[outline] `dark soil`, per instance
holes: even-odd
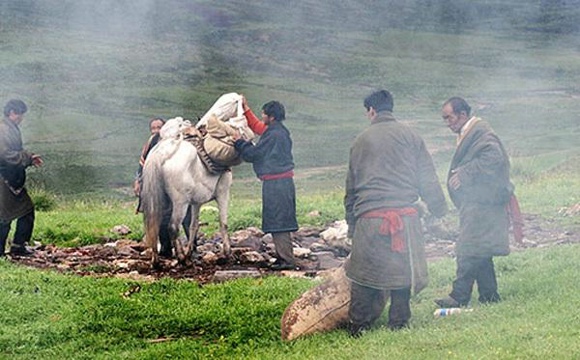
[[[165,277],[177,279],[188,279],[203,284],[218,281],[216,274],[228,273],[233,277],[273,275],[315,276],[321,270],[316,259],[300,259],[300,271],[289,271],[277,272],[270,270],[265,263],[244,263],[240,261],[240,252],[233,248],[233,255],[228,258],[222,257],[209,263],[199,260],[188,266],[179,264],[176,259],[162,259],[159,269],[151,269],[149,250],[141,243],[128,240],[119,240],[111,243],[72,248],[61,248],[51,245],[36,246],[34,255],[27,257],[12,257],[10,261],[27,266],[42,269],[47,269],[84,276],[107,277],[114,276],[137,280],[153,280]],[[574,243],[580,243],[580,228],[562,229],[553,222],[532,214],[524,214],[525,226],[525,238],[523,244],[512,244],[512,251],[523,251],[530,248],[537,248]],[[454,240],[457,232],[449,231],[445,238],[436,237],[429,233],[425,233],[427,258],[430,262],[454,256]],[[324,228],[296,232],[295,237],[306,236],[312,237],[324,230]],[[344,260],[344,252],[337,251],[337,260]]]

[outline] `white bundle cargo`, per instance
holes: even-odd
[[[196,128],[207,127],[213,113],[218,120],[229,125],[235,129],[238,129],[246,140],[250,140],[254,139],[256,135],[248,128],[247,120],[244,115],[243,106],[243,96],[237,93],[228,93],[220,96],[217,100],[198,122]]]
[[[307,291],[287,307],[281,319],[281,335],[283,340],[288,341],[293,340],[299,337],[318,332],[325,332],[334,330],[343,326],[348,322],[348,313],[350,302],[350,291],[351,285],[350,280],[346,277],[345,272],[343,267],[339,267],[331,272],[326,280],[319,285]]]
[[[195,127],[199,129],[205,128],[207,134],[204,140],[204,148],[211,159],[220,165],[233,166],[240,164],[242,160],[234,149],[234,141],[232,137],[235,131],[239,131],[244,139],[251,140],[256,136],[248,126],[246,118],[244,114],[242,105],[243,97],[236,93],[228,93],[221,96],[198,122]]]

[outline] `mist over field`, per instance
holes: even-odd
[[[339,167],[347,163],[349,144],[367,124],[361,101],[372,89],[387,88],[395,95],[395,116],[417,128],[425,138],[440,170],[447,166],[453,147],[453,134],[440,122],[440,104],[452,95],[464,96],[479,115],[490,121],[505,143],[513,159],[534,157],[550,166],[564,165],[580,155],[577,139],[580,134],[580,0],[492,1],[404,1],[347,0],[339,2],[302,1],[148,0],[137,1],[5,0],[0,3],[0,100],[3,104],[11,98],[22,98],[30,108],[22,127],[26,148],[44,155],[46,167],[29,171],[32,182],[55,192],[73,193],[129,187],[136,169],[140,148],[148,135],[147,122],[152,116],[196,118],[203,115],[223,92],[244,92],[256,112],[264,102],[274,99],[284,102],[293,139],[297,173],[320,167]],[[236,178],[252,176],[249,166],[236,167]],[[340,186],[343,181],[339,175],[333,183]]]

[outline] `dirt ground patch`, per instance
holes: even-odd
[[[316,276],[321,270],[320,261],[314,258],[300,259],[299,263],[302,268],[298,271],[289,271],[277,272],[270,270],[265,262],[249,263],[244,261],[240,251],[233,247],[233,255],[229,258],[219,257],[210,262],[199,260],[188,266],[181,265],[174,259],[162,259],[159,269],[151,269],[149,252],[143,243],[127,240],[119,240],[114,242],[74,248],[60,248],[53,245],[44,245],[36,247],[34,255],[29,257],[12,257],[11,261],[26,266],[75,274],[82,276],[109,277],[113,276],[136,280],[154,280],[166,277],[191,280],[203,284],[222,281],[232,278],[247,276],[281,275],[290,276]],[[512,244],[512,251],[524,251],[530,248],[537,248],[574,243],[580,243],[580,228],[567,229],[559,227],[553,222],[533,214],[524,214],[525,226],[525,236],[524,243],[520,245]],[[426,250],[428,261],[454,257],[454,242],[457,232],[449,225],[451,230],[444,237],[437,237],[429,233],[425,234]],[[317,237],[325,228],[297,232],[296,237]],[[335,251],[338,267],[347,254],[343,251]]]

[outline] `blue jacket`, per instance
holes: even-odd
[[[289,130],[280,122],[275,122],[268,126],[267,130],[263,133],[256,145],[251,142],[240,139],[236,141],[234,145],[244,161],[252,163],[254,171],[258,177],[265,175],[270,175],[283,173],[294,169],[294,165],[292,153],[292,142]]]

